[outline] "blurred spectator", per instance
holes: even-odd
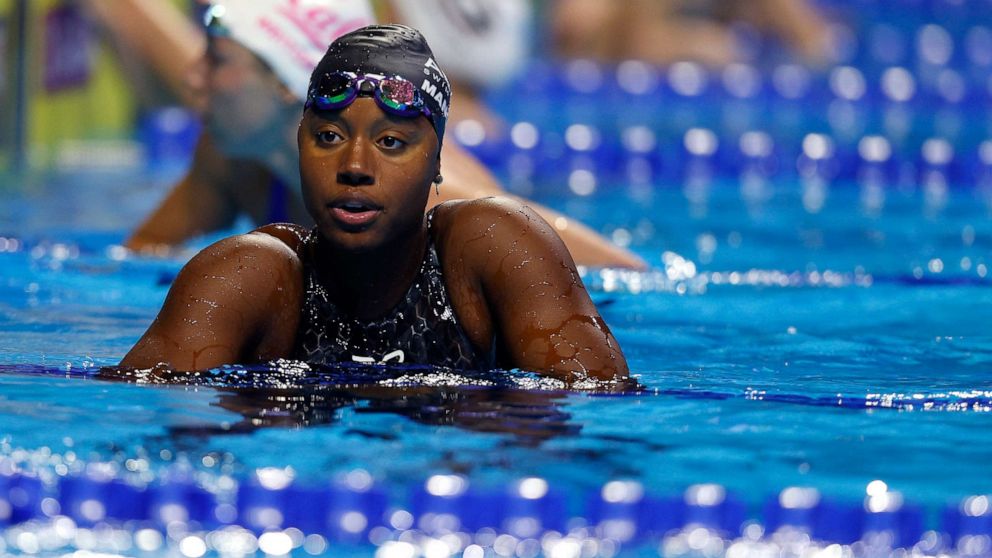
[[[692,60],[713,65],[723,65],[740,60],[741,50],[729,23],[743,20],[761,31],[780,39],[810,64],[825,62],[829,41],[827,27],[816,11],[802,0],[554,0],[551,13],[552,34],[559,54],[569,57],[588,57],[606,60],[640,59],[660,64],[681,60]]]
[[[530,0],[391,0],[379,3],[381,20],[400,22],[420,30],[432,45],[437,45],[434,52],[452,83],[454,98],[460,100],[453,105],[449,118],[454,122],[465,119],[480,121],[488,130],[499,132],[502,124],[478,99],[478,93],[488,88],[501,85],[521,71],[529,55],[530,38],[532,31],[533,10]]]

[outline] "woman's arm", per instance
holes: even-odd
[[[447,239],[460,238],[460,257],[467,259],[466,271],[482,288],[497,345],[509,360],[502,365],[540,372],[569,381],[581,380],[586,378],[611,379],[628,376],[628,367],[619,345],[590,298],[577,272],[569,252],[554,230],[532,210],[516,201],[503,198],[492,198],[463,204],[451,226],[461,229]]]
[[[227,238],[204,249],[185,266],[176,279],[157,318],[119,365],[128,368],[149,368],[163,365],[167,370],[184,371],[203,370],[226,364],[260,362],[286,356],[291,349],[295,334],[302,292],[301,268],[298,256],[285,242],[265,233],[257,232]]]
[[[191,71],[206,49],[206,40],[202,31],[190,18],[170,2],[158,0],[85,0],[84,5],[90,15],[115,37],[123,47],[136,54],[165,82],[173,96],[187,106],[200,107],[203,101],[198,84],[190,83],[198,77]]]
[[[226,157],[215,148],[208,134],[202,133],[198,141],[191,166],[184,176],[176,183],[162,201],[125,242],[125,246],[133,250],[151,252],[172,247],[196,236],[220,230],[231,226],[243,204],[231,194],[237,189],[248,193],[269,185],[270,177],[264,170],[245,161],[233,160]],[[261,195],[262,203],[268,200],[267,195]]]

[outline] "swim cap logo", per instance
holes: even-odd
[[[443,115],[447,119],[449,106],[448,99],[450,96],[450,87],[446,76],[433,58],[428,58],[424,65],[424,70],[425,78],[421,86],[422,91],[435,100],[440,107]]]
[[[425,68],[429,68],[443,76],[444,76],[444,73],[433,58],[428,58],[425,64]],[[445,78],[446,80],[446,75]]]

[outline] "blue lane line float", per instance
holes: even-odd
[[[42,503],[46,494],[45,486],[38,478],[30,475],[16,474],[6,475],[0,473],[0,526],[22,523],[43,515]]]
[[[568,494],[538,477],[523,478],[503,488],[477,487],[458,474],[438,474],[413,487],[390,487],[375,482],[369,473],[357,469],[318,486],[294,482],[291,469],[260,468],[228,490],[208,490],[187,474],[166,473],[160,481],[143,484],[97,464],[80,474],[60,477],[52,484],[7,464],[0,475],[0,529],[15,529],[52,524],[103,533],[121,529],[137,539],[210,547],[210,532],[277,545],[311,543],[362,546],[434,540],[457,534],[473,544],[518,541],[562,540],[579,536],[631,547],[662,545],[673,553],[704,541],[722,541],[722,545],[782,544],[855,545],[857,551],[903,549],[988,551],[992,526],[992,500],[986,495],[971,496],[940,510],[937,528],[926,530],[926,509],[905,500],[879,480],[868,484],[864,501],[837,500],[808,487],[788,487],[752,511],[739,496],[714,483],[689,486],[681,495],[651,495],[635,480],[614,480],[586,494]]]

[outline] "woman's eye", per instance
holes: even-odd
[[[319,143],[333,143],[337,142],[341,137],[333,131],[323,131],[317,132],[316,137]]]
[[[397,149],[405,145],[404,141],[392,136],[386,136],[380,140],[380,144],[387,149]]]

